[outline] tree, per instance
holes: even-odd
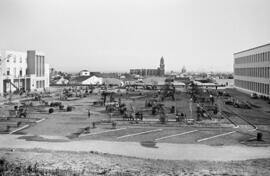
[[[190,85],[190,92],[191,96],[194,101],[195,103],[196,101],[196,95],[200,94],[200,90],[198,85],[193,82],[191,82]]]

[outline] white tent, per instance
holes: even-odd
[[[58,80],[57,80],[55,84],[60,85],[64,84],[68,84],[69,82],[69,80],[65,79],[62,77]]]
[[[102,84],[103,83],[103,79],[95,76],[93,76],[83,81],[82,82],[83,85],[93,85]]]

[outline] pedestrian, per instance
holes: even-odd
[[[179,112],[177,110],[175,116],[176,114],[176,122],[180,122]]]
[[[90,118],[91,114],[89,109],[88,112],[88,118]]]

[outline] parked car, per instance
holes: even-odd
[[[251,96],[251,98],[256,99],[258,98],[258,95],[256,93],[252,93]]]
[[[234,102],[230,99],[226,99],[225,102],[225,104],[229,105],[233,105]]]
[[[250,109],[252,108],[248,105],[244,103],[235,103],[234,106],[236,108],[246,109]]]

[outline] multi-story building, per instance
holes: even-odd
[[[32,91],[34,90],[41,91],[49,87],[49,65],[45,63],[45,56],[41,53],[33,50],[33,51],[22,52],[12,51],[2,51],[0,54],[0,94],[3,95],[6,91],[7,93],[22,89],[28,91]]]
[[[161,57],[160,62],[160,67],[159,67],[156,69],[130,69],[130,74],[134,74],[144,76],[164,76],[165,74],[165,68],[164,59],[165,58]]]
[[[259,95],[270,97],[270,43],[265,45],[253,48],[246,50],[240,52],[234,53],[234,83],[236,88],[245,92],[250,93],[256,93]]]

